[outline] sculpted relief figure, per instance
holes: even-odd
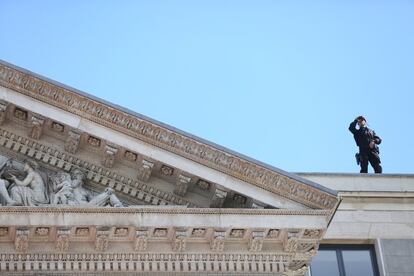
[[[0,193],[5,199],[8,205],[14,205],[35,206],[43,204],[47,204],[49,200],[45,189],[45,185],[42,177],[36,170],[38,166],[36,162],[29,160],[25,160],[23,171],[27,175],[21,180],[16,176],[22,174],[18,171],[14,172],[9,169],[7,173],[3,171],[2,175],[5,179],[0,182]],[[3,168],[7,169],[11,166],[11,162],[7,161]]]
[[[12,161],[8,159],[4,164],[0,166],[0,203],[8,205],[35,206],[46,205],[51,204],[55,205],[59,204],[70,205],[105,206],[122,207],[123,205],[111,188],[106,188],[104,192],[94,196],[90,192],[83,188],[85,174],[79,169],[74,169],[71,174],[64,172],[59,172],[48,177],[49,182],[44,180],[38,171],[38,166],[35,161],[25,160],[23,170],[16,169]],[[46,181],[48,185],[45,185]]]
[[[85,174],[79,169],[74,169],[71,174],[63,172],[59,172],[58,174],[51,178],[53,194],[51,197],[53,197],[52,203],[55,204],[80,205],[99,206],[108,206],[121,207],[123,206],[121,202],[114,193],[113,189],[109,188],[106,188],[105,191],[95,196],[93,196],[86,190],[82,186],[85,178]]]

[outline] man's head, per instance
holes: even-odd
[[[359,127],[365,127],[366,125],[366,120],[363,116],[359,116],[358,115],[357,120]]]
[[[72,169],[71,176],[73,181],[72,182],[72,186],[76,188],[76,187],[81,186],[85,178],[85,175],[83,171],[77,168],[76,167],[73,171]]]

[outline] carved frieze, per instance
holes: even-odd
[[[36,253],[0,253],[0,264],[4,267],[8,264],[13,263],[17,265],[10,265],[6,273],[19,275],[24,274],[32,275],[55,274],[73,274],[75,270],[79,274],[88,274],[94,275],[126,273],[132,275],[154,273],[155,275],[159,274],[162,268],[162,274],[192,274],[199,275],[202,273],[213,274],[237,274],[250,275],[258,272],[253,272],[252,268],[260,267],[262,272],[271,275],[303,275],[305,271],[301,274],[285,274],[293,272],[293,265],[289,266],[291,262],[285,255],[256,253],[253,258],[251,253],[243,254],[238,252],[234,253],[204,253],[200,254],[188,253],[183,252],[179,254],[161,254],[157,252],[136,252],[127,254],[120,252],[102,254],[101,252],[88,252],[83,254],[75,253],[67,253],[63,254],[49,253],[42,254]],[[59,267],[58,271],[49,269]]]
[[[107,169],[85,161],[74,156],[71,156],[59,151],[55,148],[26,138],[7,131],[0,128],[0,145],[14,151],[18,154],[22,154],[30,158],[34,158],[58,169],[69,172],[73,168],[79,167],[87,174],[87,178],[96,182],[106,187],[115,187],[128,185],[130,189],[121,189],[120,192],[142,199],[148,204],[157,204],[164,205],[168,204],[194,206],[197,205],[184,199],[153,187],[146,185],[124,176],[121,176]],[[9,205],[13,205],[13,202],[10,198]],[[78,139],[80,134],[75,134]],[[79,145],[77,143],[70,145]],[[69,147],[69,148],[73,149],[76,147]],[[72,141],[79,141],[77,139]]]
[[[62,204],[67,205],[105,206],[122,207],[123,205],[115,194],[113,189],[107,188],[101,193],[94,195],[88,192],[82,187],[86,176],[82,170],[75,168],[69,173],[62,171],[49,175],[46,182],[42,176],[37,162],[29,159],[25,159],[22,170],[15,167],[17,161],[7,160],[1,165],[3,170],[0,176],[0,196],[6,200],[8,205],[36,206],[49,204],[56,205]],[[21,175],[26,175],[22,181],[16,177]],[[9,182],[16,183],[16,185],[9,188],[8,185]],[[4,179],[5,176],[8,180]]]

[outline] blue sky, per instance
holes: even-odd
[[[4,60],[125,107],[282,169],[295,172],[359,172],[353,156],[357,149],[347,126],[358,114],[366,116],[369,124],[384,140],[380,148],[384,173],[414,173],[414,127],[413,95],[414,87],[414,1],[231,1],[223,0],[211,1],[14,1],[0,0],[0,59]]]

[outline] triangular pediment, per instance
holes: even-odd
[[[1,61],[0,66],[0,109],[1,113],[0,138],[0,154],[18,159],[32,158],[49,170],[70,172],[74,168],[80,168],[86,172],[86,186],[95,191],[111,187],[128,205],[141,204],[164,205],[185,205],[189,207],[309,209],[334,209],[338,202],[335,192],[295,175],[259,162],[237,153],[133,112],[9,64]]]

